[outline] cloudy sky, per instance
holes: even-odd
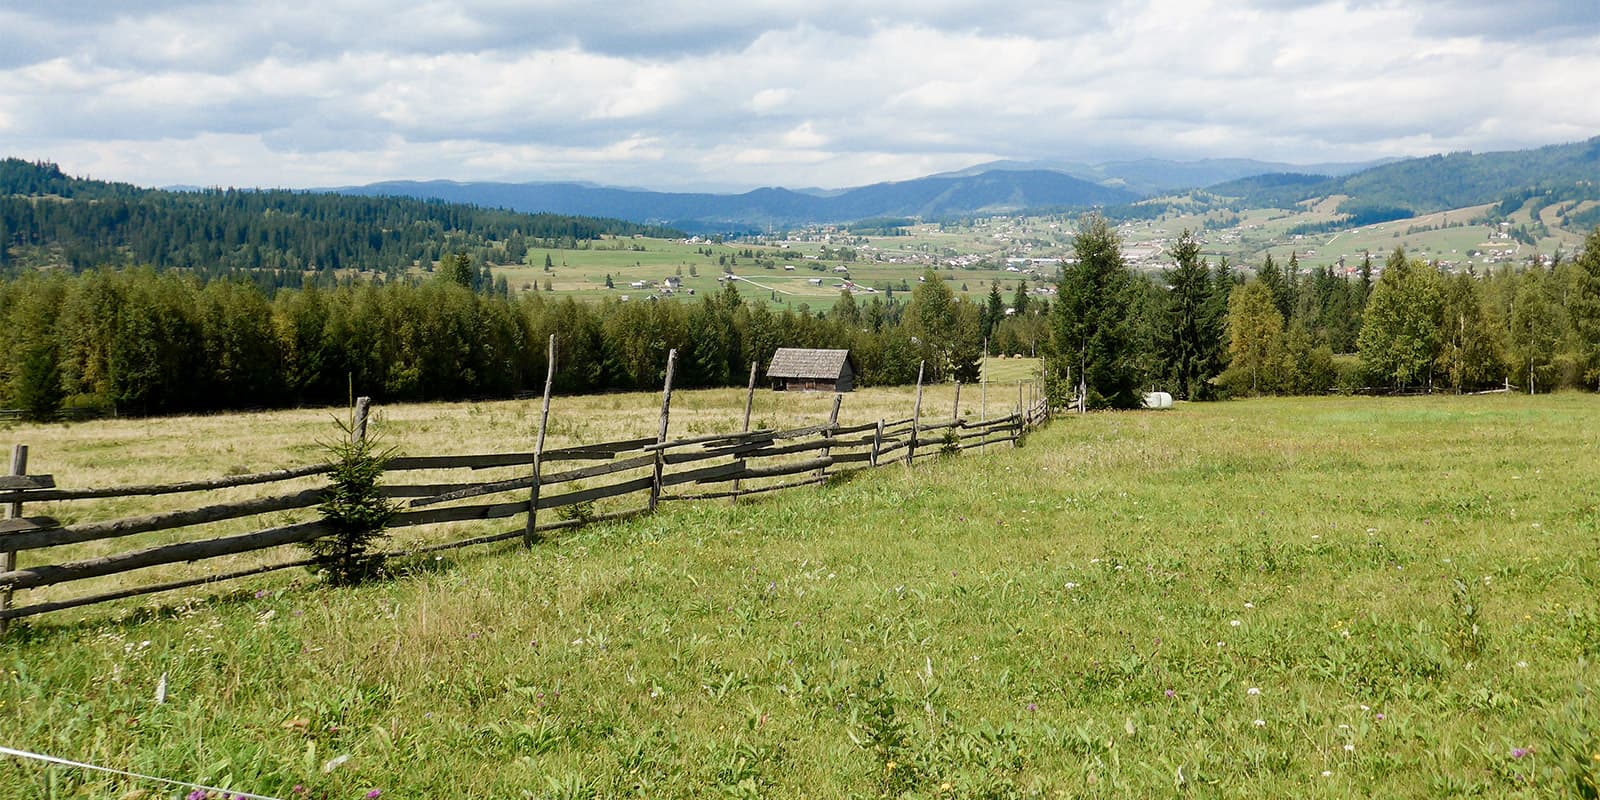
[[[1600,136],[1600,0],[1345,0],[1143,0],[1078,2],[910,0],[577,3],[543,0],[407,3],[390,0],[326,0],[253,3],[170,0],[0,0],[0,154],[56,161],[70,172],[149,185],[328,186],[398,178],[477,180],[579,180],[656,188],[836,187],[912,177],[1000,158],[1093,161],[1146,157],[1250,157],[1300,163],[1517,148]]]

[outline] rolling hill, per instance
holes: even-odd
[[[369,196],[385,195],[434,199],[504,208],[517,211],[609,216],[641,222],[662,223],[686,230],[717,231],[851,221],[875,217],[934,217],[1011,212],[1042,207],[1080,207],[1131,202],[1138,195],[1125,189],[1102,186],[1055,171],[998,169],[977,174],[932,176],[905,181],[873,184],[830,193],[810,193],[781,188],[762,188],[739,194],[675,193],[601,187],[577,183],[500,183],[436,181],[393,181],[332,190],[342,193]]]
[[[541,241],[566,242],[618,235],[678,236],[679,231],[618,220],[547,214],[525,214],[444,202],[392,197],[365,197],[287,190],[228,190],[170,191],[66,176],[56,164],[0,159],[0,269],[16,263],[37,266],[65,265],[77,269],[106,265],[145,265],[187,268],[207,273],[246,270],[297,272],[308,270],[357,269],[391,273],[434,260],[447,251],[471,251],[485,261],[519,263],[527,247]]]
[[[1292,173],[1254,176],[1210,186],[1212,194],[1243,199],[1245,205],[1287,207],[1308,199],[1346,194],[1349,198],[1340,210],[1367,207],[1403,208],[1419,214],[1500,201],[1508,195],[1530,189],[1567,189],[1587,186],[1587,193],[1600,200],[1600,136],[1586,141],[1527,150],[1480,153],[1463,152],[1415,158],[1382,165],[1344,176],[1324,177]]]
[[[1216,158],[1191,161],[1146,158],[1093,164],[1055,161],[997,161],[946,174],[952,176],[974,175],[997,170],[1052,170],[1101,185],[1122,188],[1147,196],[1200,187],[1266,174],[1293,173],[1325,177],[1347,175],[1400,159],[1388,159],[1358,163],[1330,163],[1301,165],[1241,158]]]

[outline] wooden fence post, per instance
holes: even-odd
[[[842,393],[835,393],[828,419],[827,427],[823,433],[826,444],[821,451],[821,458],[828,458],[831,452],[831,444],[834,437],[833,431],[836,427],[842,401]],[[827,467],[823,466],[817,469],[816,477],[820,479],[826,476]]]
[[[879,458],[885,425],[885,421],[881,418],[877,423],[869,458],[869,462],[872,467],[877,467],[879,464]]]
[[[547,376],[544,389],[541,412],[535,447],[532,460],[532,482],[530,491],[529,506],[523,540],[525,547],[531,547],[537,542],[536,520],[541,488],[541,461],[546,437],[547,425],[551,402],[556,358],[555,354],[556,336],[551,334],[548,341],[547,354]]]
[[[960,398],[962,385],[960,381],[955,381],[955,395],[953,405],[952,418],[952,422],[958,422],[960,418]]]
[[[28,455],[28,445],[16,444],[13,448],[9,474],[13,476],[21,476],[26,474]],[[6,551],[0,558],[0,572],[10,572],[16,569],[17,555],[15,551]],[[22,517],[22,502],[9,503],[6,519],[16,519]],[[0,611],[11,607],[12,590],[8,587],[0,591]],[[8,620],[0,618],[0,635],[7,631]]]
[[[987,378],[987,338],[984,344],[983,368],[980,373],[980,409],[979,420],[980,424],[987,421],[986,402]],[[979,448],[981,453],[986,450],[986,437],[980,437]]]
[[[919,363],[919,370],[915,403],[910,436],[905,463],[909,467],[913,462],[919,432],[920,418],[920,412],[922,401],[925,360]]]
[[[365,441],[367,437],[367,429],[371,398],[366,396],[357,398],[353,412],[351,431],[353,441]]]
[[[758,367],[758,363],[751,362],[746,401],[744,410],[742,432],[749,433]],[[730,503],[738,503],[741,481],[736,478],[733,482]]]
[[[668,431],[672,386],[676,357],[676,349],[669,350],[665,375],[662,404],[657,439],[657,445],[665,443]],[[660,501],[664,463],[664,449],[658,447],[655,452],[652,486],[647,509],[654,511]]]

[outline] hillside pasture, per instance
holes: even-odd
[[[511,546],[454,554],[400,579],[347,591],[288,581],[121,615],[58,616],[34,621],[4,640],[0,719],[7,746],[286,797],[296,784],[320,798],[460,796],[553,797],[1132,797],[1172,795],[1291,797],[1573,796],[1600,781],[1600,623],[1597,398],[1573,395],[1256,400],[1063,418],[1016,449],[867,474],[845,483],[746,503],[670,504],[654,517],[579,530],[525,552]],[[155,786],[12,760],[0,764],[0,798],[114,796]],[[243,453],[298,447],[298,438],[258,443],[271,426],[219,424],[191,458],[221,464]],[[391,410],[390,430],[427,424],[440,443],[492,427],[468,405],[457,420],[426,423],[427,412]],[[86,464],[70,427],[40,452]]]

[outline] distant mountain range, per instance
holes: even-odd
[[[996,169],[968,175],[936,175],[905,181],[880,183],[833,192],[764,188],[738,194],[680,193],[613,188],[577,183],[502,183],[438,181],[393,181],[331,190],[345,194],[388,195],[442,200],[523,211],[610,217],[663,224],[686,230],[707,231],[745,230],[819,223],[846,222],[875,217],[912,217],[931,218],[987,213],[1009,213],[1028,209],[1108,205],[1132,202],[1142,196],[1121,187],[1104,186],[1050,169]]]
[[[1397,160],[1299,165],[1244,159],[1167,160],[1145,159],[1090,164],[1056,161],[995,161],[952,172],[843,189],[763,188],[741,193],[664,192],[580,182],[512,183],[433,181],[394,181],[328,190],[339,194],[433,199],[520,212],[607,217],[695,232],[737,232],[890,217],[942,218],[1101,206],[1114,215],[1147,216],[1161,211],[1162,202],[1141,202],[1197,188],[1239,207],[1288,207],[1311,198],[1347,196],[1340,209],[1353,216],[1395,218],[1504,200],[1517,193],[1559,191],[1568,199],[1600,198],[1600,136],[1586,141],[1519,151],[1450,154]]]
[[[585,182],[518,182],[390,181],[330,190],[346,194],[403,196],[498,207],[517,211],[606,216],[703,232],[780,228],[819,223],[840,223],[879,217],[917,217],[927,219],[993,213],[1122,205],[1155,195],[1261,175],[1289,172],[1327,177],[1344,176],[1394,161],[1300,165],[1244,159],[1210,159],[1183,162],[1155,158],[1094,164],[1051,161],[998,161],[916,179],[832,190],[815,188],[763,188],[741,193],[669,192],[603,186]]]

